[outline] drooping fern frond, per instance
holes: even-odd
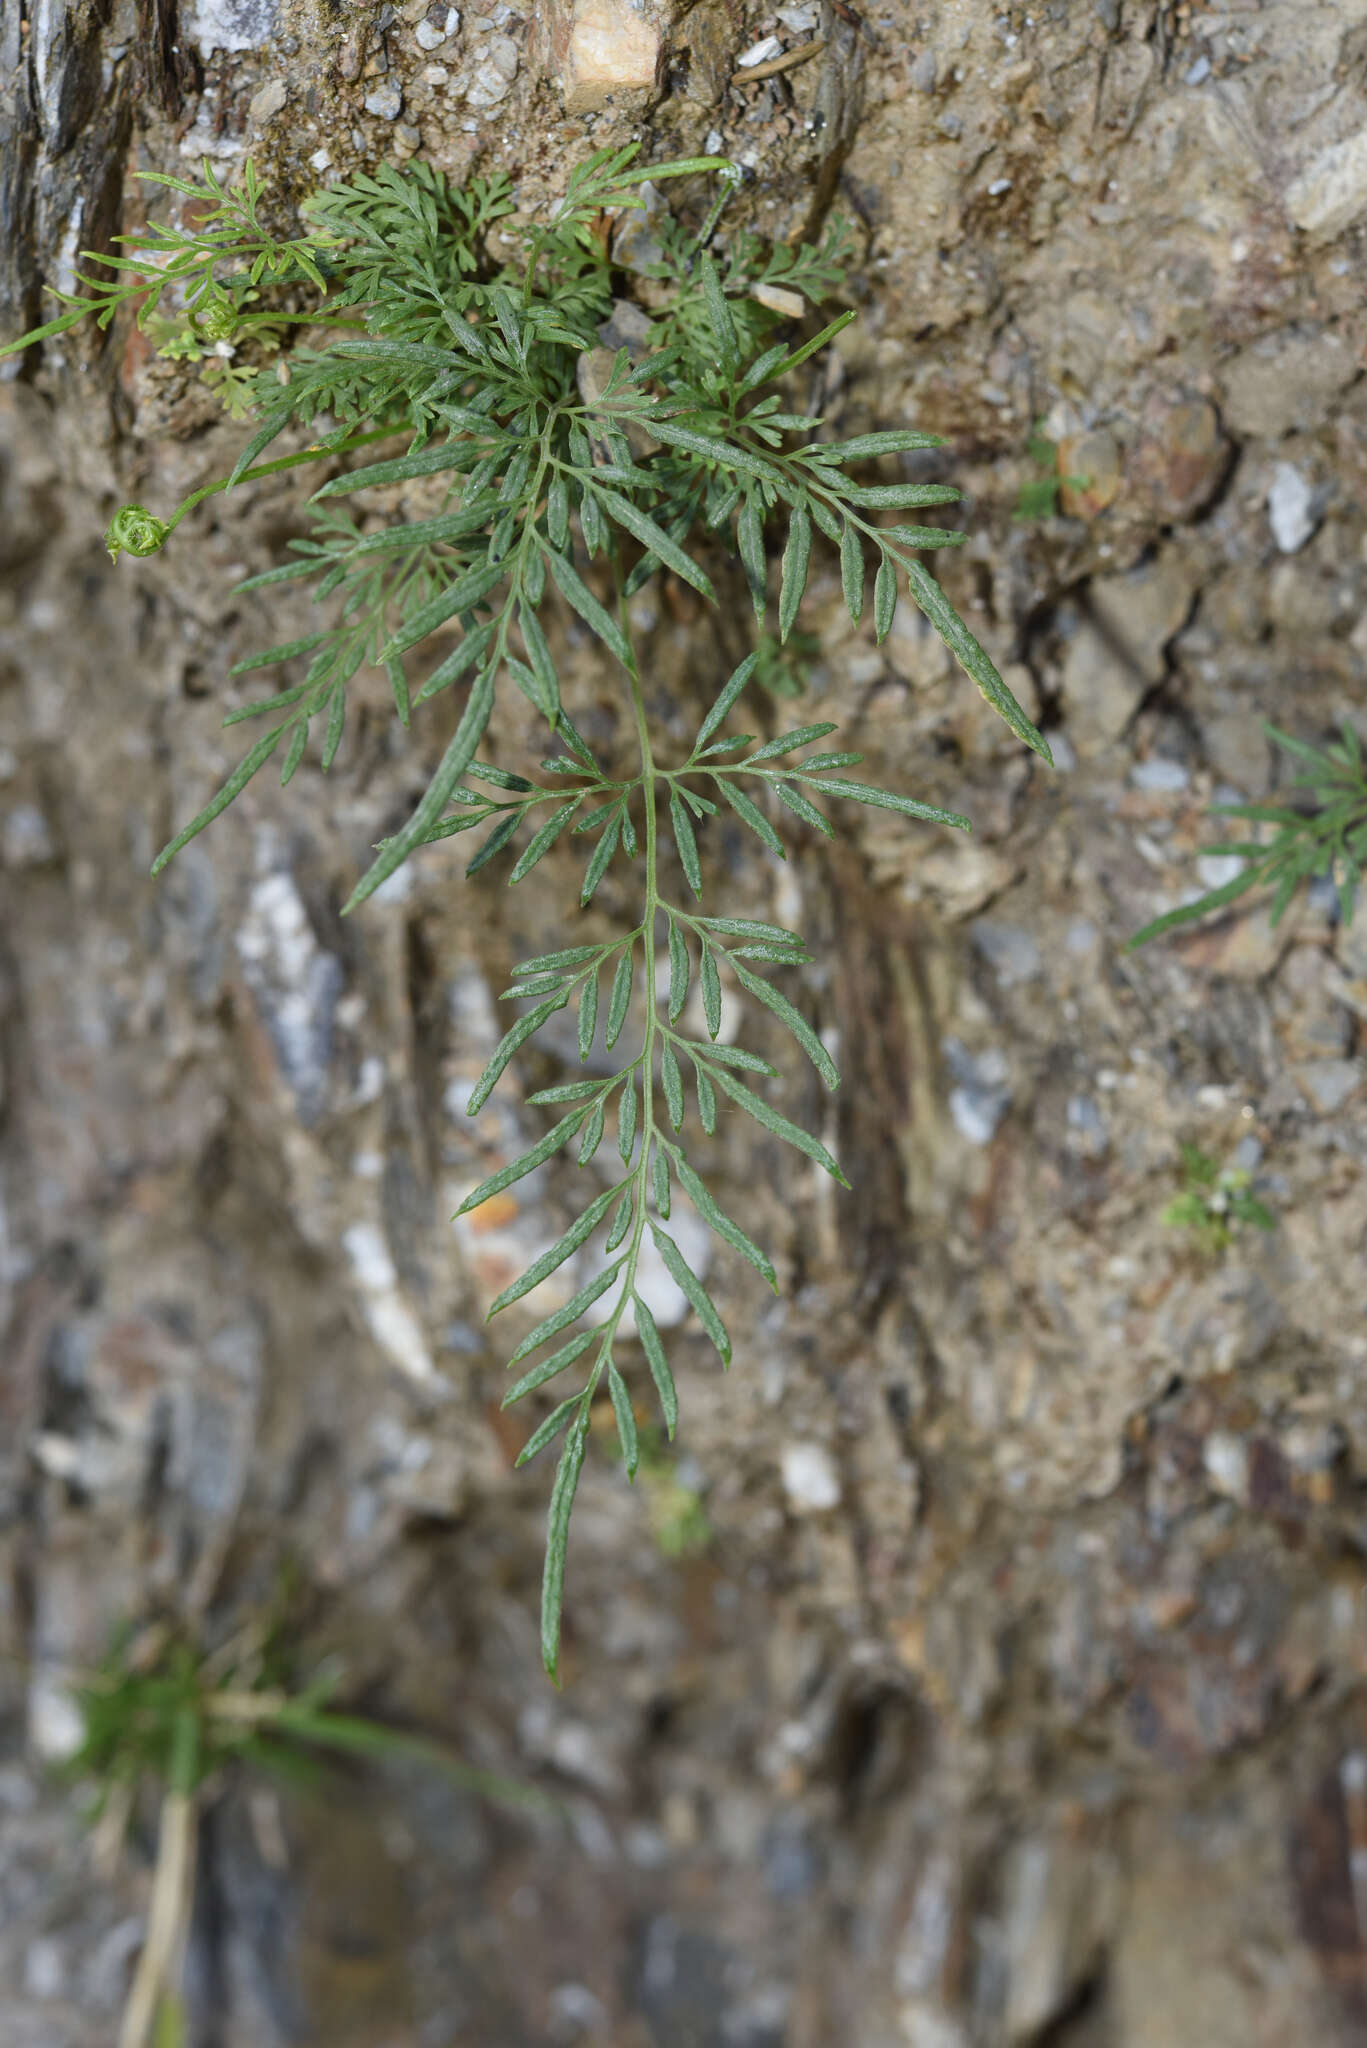
[[[469,1190],[459,1213],[472,1213],[557,1156],[621,1162],[560,1237],[494,1300],[491,1316],[527,1304],[535,1320],[511,1351],[509,1403],[531,1400],[556,1383],[572,1388],[531,1431],[519,1463],[559,1441],[543,1587],[542,1654],[556,1675],[569,1521],[597,1396],[609,1397],[629,1475],[640,1450],[630,1375],[643,1363],[671,1435],[679,1413],[672,1371],[642,1283],[642,1255],[656,1253],[725,1364],[731,1343],[710,1293],[669,1226],[676,1199],[774,1287],[771,1258],[721,1205],[691,1157],[693,1125],[709,1138],[732,1107],[844,1185],[843,1170],[821,1140],[777,1111],[760,1088],[777,1070],[722,1029],[728,1007],[754,1005],[782,1025],[829,1089],[840,1079],[828,1049],[778,977],[810,958],[799,934],[710,907],[709,822],[723,812],[783,859],[782,824],[833,837],[840,805],[874,805],[916,821],[969,829],[959,814],[849,777],[862,756],[827,744],[836,728],[822,721],[765,740],[730,729],[767,647],[775,557],[778,643],[794,637],[815,548],[835,549],[848,613],[886,638],[903,588],[1017,736],[1047,762],[1048,747],[923,564],[924,553],[961,543],[963,532],[906,518],[956,501],[952,487],[895,476],[904,458],[942,445],[918,428],[823,440],[820,417],[791,409],[799,373],[856,316],[842,311],[804,340],[784,314],[836,292],[842,241],[777,252],[748,232],[719,236],[720,202],[696,231],[665,222],[634,349],[601,344],[635,275],[617,264],[606,222],[639,202],[642,183],[722,173],[724,199],[737,174],[717,158],[643,167],[630,146],[580,165],[552,217],[517,227],[506,182],[454,188],[431,169],[381,170],[309,202],[313,243],[274,244],[258,229],[259,187],[240,203],[210,183],[225,239],[161,228],[120,261],[131,279],[146,248],[243,306],[241,280],[314,279],[320,345],[293,351],[285,383],[268,370],[256,382],[257,427],[225,483],[391,441],[314,492],[315,529],[244,591],[303,581],[321,606],[319,628],[241,663],[235,673],[278,667],[295,680],[229,715],[266,727],[225,784],[156,858],[157,872],[277,754],[287,782],[319,733],[323,768],[333,764],[344,729],[348,686],[363,666],[385,668],[404,725],[436,693],[461,688],[461,717],[423,797],[351,892],[353,910],[423,845],[479,831],[469,875],[505,856],[519,884],[561,843],[583,854],[582,907],[616,865],[639,875],[632,928],[522,961],[503,997],[517,1012],[469,1098],[476,1114],[509,1066],[550,1020],[573,1005],[582,1077],[572,1075],[528,1098],[553,1118],[522,1154]],[[685,760],[657,758],[626,599],[661,573],[680,579],[710,605],[751,601],[761,642],[715,689]],[[575,616],[620,678],[640,766],[625,779],[606,772],[564,705],[546,617],[557,608]],[[544,722],[553,750],[533,775],[483,757],[497,692],[520,690]],[[436,493],[431,514],[374,528],[344,511],[344,501],[373,488],[421,482]],[[167,520],[127,507],[109,545],[142,554],[159,546],[202,491]],[[278,437],[302,427],[314,438],[302,452],[261,460]],[[536,1290],[565,1268],[572,1292],[542,1313]],[[670,841],[688,900],[666,893]],[[892,466],[892,480],[866,481],[871,464]],[[107,294],[93,308],[102,320],[121,302]],[[75,314],[13,345],[57,333]]]

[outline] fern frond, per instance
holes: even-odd
[[[799,622],[819,549],[832,548],[851,620],[863,620],[872,569],[872,628],[884,640],[904,590],[1019,739],[1047,761],[1046,743],[920,560],[963,541],[962,531],[898,517],[957,502],[954,488],[898,475],[896,465],[941,443],[911,426],[833,440],[803,403],[799,374],[856,316],[843,310],[804,337],[790,316],[839,297],[847,242],[840,225],[794,251],[722,225],[739,173],[717,158],[645,166],[631,145],[601,151],[574,169],[551,217],[520,227],[506,178],[457,185],[422,164],[360,175],[307,203],[302,237],[277,236],[253,169],[230,189],[208,165],[200,183],[165,179],[195,227],[154,226],[81,279],[90,296],[8,349],[49,340],[87,316],[104,327],[127,305],[146,323],[168,293],[176,318],[153,331],[177,361],[209,361],[206,337],[257,342],[222,382],[256,420],[232,475],[210,489],[307,462],[328,466],[310,501],[313,529],[243,591],[308,583],[319,624],[236,664],[234,676],[281,671],[277,691],[229,709],[225,723],[265,719],[267,727],[219,791],[157,857],[158,870],[278,755],[287,782],[318,744],[321,768],[333,766],[345,735],[348,687],[363,669],[384,670],[403,726],[444,690],[463,693],[456,727],[411,817],[380,845],[345,907],[353,910],[422,847],[478,832],[465,873],[535,887],[572,865],[580,910],[628,873],[638,891],[629,929],[523,960],[500,996],[512,1018],[468,1098],[475,1115],[546,1026],[568,1011],[580,1068],[529,1097],[527,1143],[468,1189],[457,1214],[471,1215],[536,1174],[587,1175],[593,1190],[488,1313],[531,1321],[510,1349],[509,1405],[572,1389],[530,1426],[519,1464],[559,1445],[548,1520],[541,1640],[547,1671],[556,1676],[570,1519],[597,1399],[609,1404],[629,1477],[641,1456],[634,1390],[646,1376],[672,1437],[679,1401],[641,1260],[656,1259],[725,1366],[732,1352],[708,1267],[684,1251],[676,1207],[686,1203],[713,1238],[776,1287],[775,1258],[724,1205],[697,1154],[729,1107],[844,1186],[844,1171],[821,1137],[778,1110],[760,1089],[778,1070],[743,1040],[751,1023],[782,1030],[830,1090],[840,1075],[790,973],[812,957],[797,932],[711,908],[714,820],[738,821],[777,859],[793,831],[833,837],[841,804],[870,805],[917,823],[969,829],[958,812],[846,776],[862,759],[815,719],[765,737],[728,730],[752,680],[767,722],[779,667],[812,644]],[[667,577],[713,608],[750,601],[764,637],[726,676],[700,637],[698,667],[708,703],[685,761],[660,761],[628,600]],[[1297,809],[1241,888],[1335,863],[1357,875],[1365,852],[1360,754],[1349,735],[1328,757],[1300,747],[1320,807],[1312,830]],[[626,778],[606,771],[562,702],[556,630],[592,643],[619,683],[640,766]],[[633,281],[603,225],[644,204],[649,180],[656,249],[630,347],[607,347],[608,321]],[[487,759],[487,738],[498,695],[513,689],[534,708],[552,742],[535,775]],[[203,491],[165,520],[128,506],[111,528],[110,549],[144,555],[163,544]],[[722,175],[719,195],[698,226],[664,209],[658,188]],[[258,361],[297,326],[312,332],[276,375]],[[424,503],[375,518],[369,495],[413,488]],[[303,435],[307,445],[263,463],[274,441]],[[688,903],[665,894],[675,855]]]

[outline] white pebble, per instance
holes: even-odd
[[[389,121],[396,121],[402,109],[402,96],[400,88],[394,81],[386,79],[365,96],[363,103],[365,110],[374,116]]]
[[[1196,863],[1196,871],[1201,882],[1206,889],[1218,889],[1233,881],[1243,871],[1244,861],[1239,855],[1210,854],[1201,856]]]
[[[1314,507],[1314,493],[1308,481],[1292,464],[1284,462],[1277,465],[1267,499],[1268,516],[1274,540],[1279,550],[1286,555],[1298,552],[1314,534],[1318,523]]]
[[[1133,788],[1156,793],[1176,792],[1186,788],[1190,780],[1188,771],[1182,763],[1162,756],[1155,756],[1137,764],[1130,772],[1129,779]]]
[[[831,1510],[839,1504],[841,1491],[838,1474],[829,1452],[821,1445],[810,1442],[794,1442],[783,1447],[780,1456],[782,1482],[791,1508],[798,1513],[815,1513]]]

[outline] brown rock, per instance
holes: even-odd
[[[1165,648],[1188,618],[1195,589],[1195,570],[1176,548],[1170,547],[1153,563],[1127,575],[1096,578],[1090,587],[1090,615],[1082,621],[1069,643],[1063,663],[1063,692],[1067,710],[1067,731],[1081,755],[1093,754],[1119,738],[1148,690],[1164,673]]]
[[[658,11],[646,5],[633,5],[631,0],[556,0],[546,25],[551,63],[568,114],[575,115],[596,111],[609,104],[639,112],[655,92],[662,40]]]
[[[1191,518],[1214,498],[1227,472],[1232,452],[1215,408],[1208,400],[1154,393],[1145,409],[1143,433],[1128,457],[1127,474],[1131,489],[1162,522],[1175,524]]]
[[[1093,518],[1113,502],[1121,486],[1121,454],[1114,435],[1106,428],[1061,441],[1058,452],[1062,510],[1070,517]]]

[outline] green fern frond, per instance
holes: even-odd
[[[599,1396],[610,1405],[629,1477],[641,1456],[633,1387],[647,1377],[671,1437],[679,1416],[675,1383],[644,1287],[642,1255],[656,1254],[724,1365],[732,1348],[708,1279],[688,1258],[671,1212],[682,1200],[722,1245],[776,1287],[775,1264],[709,1185],[693,1153],[729,1106],[844,1186],[844,1172],[821,1138],[780,1112],[758,1088],[776,1068],[723,1026],[759,1012],[786,1032],[828,1090],[840,1079],[826,1041],[782,976],[810,959],[800,934],[712,909],[715,820],[738,821],[777,859],[793,832],[833,837],[843,804],[874,806],[915,822],[969,828],[958,812],[848,777],[861,761],[822,720],[764,739],[730,730],[749,685],[766,716],[780,649],[804,646],[800,618],[814,562],[830,547],[853,622],[870,609],[881,642],[905,593],[1015,734],[1047,762],[1048,746],[921,562],[924,553],[961,544],[961,530],[901,519],[957,500],[953,487],[896,477],[901,458],[940,446],[937,436],[906,427],[834,441],[802,403],[799,374],[856,316],[842,310],[803,338],[793,318],[839,297],[848,242],[840,225],[794,251],[720,225],[739,173],[712,157],[646,167],[634,147],[602,151],[575,169],[551,217],[521,227],[506,179],[455,186],[431,167],[381,168],[308,201],[303,240],[272,236],[254,171],[232,192],[207,165],[201,185],[165,181],[194,204],[195,229],[157,226],[100,260],[112,278],[9,351],[34,345],[90,314],[103,326],[134,300],[144,322],[174,284],[177,349],[308,328],[283,370],[230,380],[256,423],[227,485],[300,462],[323,464],[310,533],[244,590],[308,583],[319,627],[239,664],[235,674],[275,669],[283,686],[227,715],[267,724],[223,786],[157,857],[158,871],[275,757],[287,782],[316,745],[324,770],[338,757],[351,683],[363,668],[383,668],[404,726],[439,692],[460,688],[461,716],[421,800],[351,892],[352,910],[423,846],[477,832],[467,871],[540,887],[546,861],[579,863],[578,903],[592,903],[609,875],[633,872],[637,894],[631,929],[522,961],[502,996],[513,1016],[469,1098],[473,1115],[542,1028],[568,1009],[581,1067],[529,1099],[530,1114],[551,1113],[523,1151],[468,1190],[459,1213],[471,1214],[556,1158],[619,1161],[561,1234],[490,1306],[533,1321],[510,1347],[508,1405],[572,1388],[529,1432],[519,1463],[558,1445],[548,1524],[541,1648],[556,1676],[570,1517]],[[749,597],[763,637],[729,676],[716,675],[688,757],[671,766],[656,752],[627,598],[667,576],[713,607]],[[570,615],[620,681],[640,767],[624,780],[603,769],[565,707],[546,620]],[[550,750],[534,773],[512,772],[483,753],[498,692],[522,693],[545,724]],[[345,508],[361,492],[419,482],[434,495],[423,516],[376,523]],[[641,206],[650,181],[655,256],[629,271],[604,226]],[[160,546],[202,492],[166,520],[126,507],[110,545],[143,554]],[[663,210],[658,188],[720,175],[720,196],[698,229]],[[645,277],[631,348],[605,346],[615,306]],[[569,1298],[541,1313],[537,1289],[567,1271]],[[279,436],[304,430],[304,450],[262,461]],[[666,891],[677,856],[686,902]]]

